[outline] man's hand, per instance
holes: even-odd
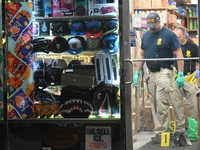
[[[137,70],[136,69],[134,76],[134,83],[135,87],[138,87],[138,81],[140,72]]]
[[[178,76],[176,80],[176,85],[177,85],[179,89],[183,87],[184,85],[184,79],[183,72],[178,72]]]

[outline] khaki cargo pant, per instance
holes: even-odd
[[[169,107],[171,103],[173,100],[173,93],[175,84],[174,80],[175,70],[165,69],[161,68],[160,72],[150,72],[149,74],[149,78],[148,83],[150,92],[153,98],[156,110],[157,115],[156,116],[156,121],[154,122],[155,126],[155,134],[160,134],[168,129],[169,129],[170,122],[169,113]]]
[[[176,130],[180,132],[183,131],[185,131],[185,119],[183,105],[184,102],[183,99],[186,98],[186,102],[188,113],[188,117],[190,118],[197,119],[197,104],[196,93],[198,89],[197,85],[195,82],[194,85],[190,84],[189,82],[185,82],[184,87],[180,89],[177,88],[177,86],[175,86],[174,97],[173,105],[176,121],[177,125],[177,129]],[[188,76],[188,75],[184,77],[187,78]]]

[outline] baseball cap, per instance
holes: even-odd
[[[103,40],[103,49],[106,53],[110,53],[110,54],[118,52],[118,36],[116,35],[111,35],[103,37],[102,42]]]
[[[71,34],[74,35],[85,35],[86,33],[86,23],[82,21],[75,21],[73,22],[72,23],[71,30]]]
[[[72,69],[74,64],[75,66],[76,64],[80,65],[81,63],[81,61],[79,60],[74,59],[73,61],[72,59],[68,65],[68,69]]]
[[[42,60],[36,60],[38,61],[34,61],[33,67],[34,75],[34,85],[35,89],[43,89],[47,87],[46,81],[45,78],[46,62],[45,62]]]
[[[102,40],[99,36],[99,38],[91,39],[92,38],[87,38],[86,43],[86,48],[90,49],[94,49],[92,50],[97,49],[98,49],[102,48]]]
[[[61,78],[63,70],[64,69],[57,68],[53,68],[50,66],[48,66],[46,72],[46,76],[45,74],[47,85],[51,86],[54,85],[60,85],[61,83]]]
[[[74,55],[77,54],[81,53],[85,48],[85,39],[83,37],[75,36],[77,37],[72,37],[68,39],[68,44],[69,46],[68,51],[69,53]]]
[[[36,60],[35,62],[34,60],[33,66],[33,70],[34,72],[41,71],[45,70],[46,66],[46,62],[45,62],[42,60]]]
[[[51,68],[65,69],[67,69],[67,62],[63,59],[54,59],[47,65],[49,66],[50,64]]]
[[[33,39],[33,48],[34,52],[44,52],[48,53],[51,47],[51,40],[50,39],[40,38],[35,38],[37,39]]]
[[[52,33],[52,35],[56,36],[60,36],[69,35],[70,34],[70,30],[69,26],[67,22],[61,21],[63,22],[53,22],[52,25],[52,29],[51,27]]]
[[[101,21],[95,20],[91,20],[93,21],[88,21],[86,24],[87,31],[86,32],[86,37],[91,38],[96,38],[101,36],[103,31],[103,22]]]
[[[108,20],[104,22],[103,30],[104,32],[103,33],[104,35],[107,34],[114,32],[117,28],[117,24],[116,20],[112,19],[110,20]]]
[[[68,47],[68,45],[67,41],[64,37],[58,36],[53,38],[52,37],[51,44],[51,51],[55,53],[61,53],[67,51]]]
[[[153,12],[149,14],[146,19],[147,19],[147,26],[145,26],[151,28],[155,27],[156,23],[160,20],[160,17],[157,13]]]

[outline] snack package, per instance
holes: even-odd
[[[23,11],[20,11],[12,21],[8,24],[8,28],[9,36],[13,38],[13,40],[17,41],[20,35],[25,28],[27,28],[30,22],[30,19],[31,17],[29,12],[25,10],[21,10]]]
[[[7,68],[8,72],[14,75],[14,77],[19,78],[21,77],[26,70],[27,66],[17,58],[11,53],[9,51],[8,56],[8,66]]]
[[[9,116],[12,118],[31,118],[33,115],[34,110],[33,110],[31,106],[33,105],[33,102],[26,96],[25,92],[21,89],[20,90],[11,96],[9,100],[9,104],[12,109],[11,112],[13,114]]]

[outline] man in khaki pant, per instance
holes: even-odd
[[[147,61],[146,64],[150,72],[150,77],[148,81],[149,83],[149,89],[154,101],[156,101],[157,107],[156,105],[157,111],[155,125],[155,132],[156,136],[152,139],[153,143],[160,143],[161,137],[162,132],[168,131],[170,122],[169,123],[168,111],[170,104],[173,99],[174,81],[174,71],[172,67],[175,61],[167,60],[165,61]],[[175,56],[178,58],[183,58],[182,52],[181,50],[181,46],[176,35],[171,31],[165,27],[161,25],[160,18],[159,14],[152,12],[147,17],[147,26],[150,30],[145,33],[142,39],[141,48],[140,52],[138,56],[138,60],[139,59],[173,58]],[[178,68],[178,76],[176,80],[176,87],[181,88],[184,86],[183,69],[184,62],[181,60],[177,60]],[[138,61],[137,66],[134,77],[134,85],[138,88],[138,80],[140,71],[143,67],[144,63],[143,61]]]
[[[196,93],[198,89],[196,82],[185,82],[184,87],[180,89],[176,88],[175,87],[174,96],[174,100],[172,104],[175,109],[174,109],[177,126],[177,132],[184,132],[185,130],[185,119],[183,107],[183,99],[186,98],[186,101],[188,113],[188,117],[190,118],[197,119],[197,106]],[[174,32],[177,36],[180,42],[184,58],[194,57],[198,57],[198,46],[185,36],[187,36],[187,33],[184,27],[180,26],[179,26],[175,28]],[[184,60],[184,77],[187,81],[188,76],[190,76],[197,68],[198,70],[198,60]]]

